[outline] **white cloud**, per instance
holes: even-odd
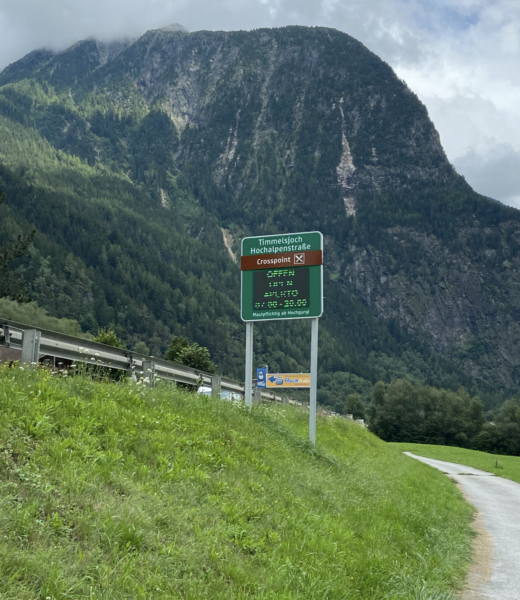
[[[510,169],[515,164],[514,157],[520,153],[520,3],[509,0],[480,1],[460,1],[454,3],[472,11],[472,20],[455,35],[448,33],[435,37],[424,38],[428,48],[427,58],[411,63],[394,65],[399,75],[415,90],[426,105],[439,132],[449,158],[477,191],[509,203],[520,196],[520,179],[510,175]]]
[[[509,144],[490,145],[483,151],[471,149],[464,155],[455,159],[454,164],[459,173],[463,173],[469,184],[485,196],[498,197],[507,204],[520,209],[520,153]]]
[[[179,21],[190,30],[247,29],[295,24],[331,26],[353,35],[389,63],[425,103],[440,134],[448,156],[478,191],[505,201],[520,195],[520,185],[513,177],[506,186],[500,163],[507,170],[513,153],[520,153],[520,2],[516,0],[219,0],[79,0],[0,0],[1,68],[37,47],[47,46],[59,49],[91,35],[104,38],[141,34],[148,29]],[[470,168],[478,156],[481,176],[476,178]],[[494,178],[502,172],[502,183]]]

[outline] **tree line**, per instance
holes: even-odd
[[[385,441],[455,446],[501,454],[520,455],[520,397],[512,398],[505,401],[495,415],[486,415],[481,401],[476,397],[472,397],[464,388],[454,391],[439,389],[425,385],[413,385],[407,380],[398,380],[388,384],[379,381],[374,387],[372,401],[368,409],[369,426],[370,430]]]

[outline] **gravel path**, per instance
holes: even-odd
[[[484,552],[479,551],[478,544],[483,542],[477,540],[477,553],[475,567],[468,579],[469,589],[464,597],[470,600],[520,600],[520,484],[477,469],[461,465],[418,456],[407,452],[407,455],[440,470],[458,483],[467,500],[480,512],[477,521],[483,530],[483,539],[491,539],[491,557]]]

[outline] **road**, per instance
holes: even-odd
[[[461,490],[466,498],[479,512],[479,521],[484,528],[483,537],[491,540],[491,553],[481,553],[469,578],[469,588],[464,597],[470,600],[520,600],[520,484],[477,469],[461,465],[418,456],[407,452],[406,454],[431,466],[440,470],[458,483]]]

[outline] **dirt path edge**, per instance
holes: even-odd
[[[475,518],[471,525],[475,533],[473,544],[473,553],[472,560],[465,584],[458,597],[462,600],[486,600],[489,598],[482,591],[484,587],[490,580],[493,572],[493,541],[491,535],[485,527],[483,515],[475,508]],[[455,478],[449,477],[455,483],[467,502],[471,503],[464,493],[461,485]]]

